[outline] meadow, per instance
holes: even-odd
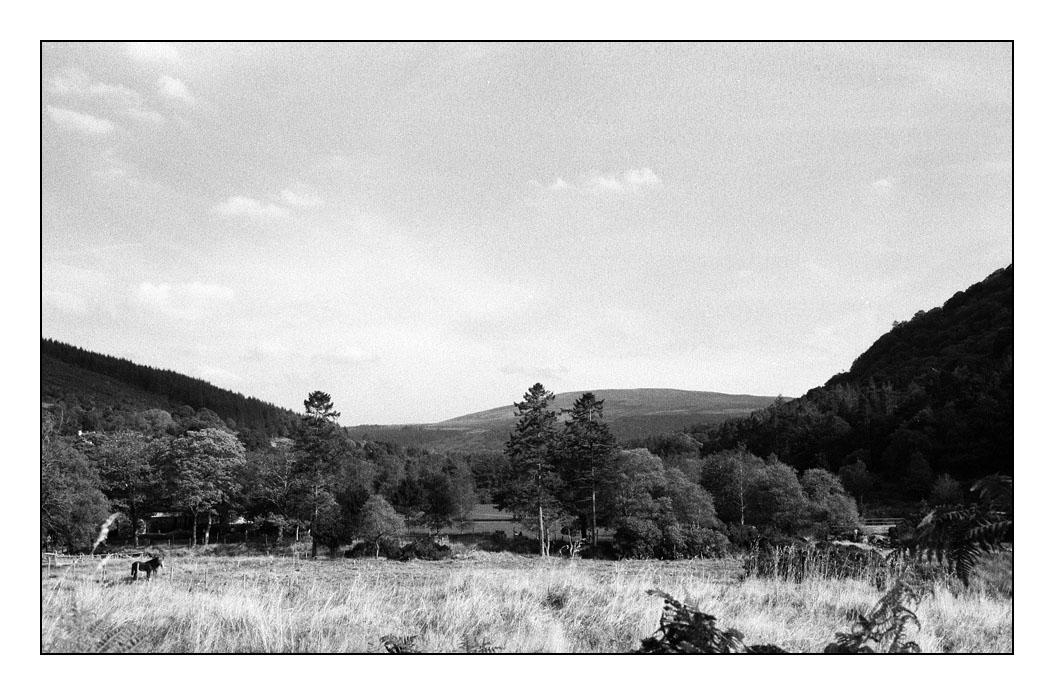
[[[385,653],[385,637],[429,653],[472,652],[628,653],[658,628],[663,601],[646,591],[657,588],[718,617],[719,627],[739,629],[751,643],[773,643],[793,652],[822,652],[836,632],[848,630],[856,614],[867,611],[883,594],[869,581],[807,577],[800,583],[744,576],[741,560],[607,561],[526,556],[460,547],[453,560],[400,562],[382,559],[304,559],[298,555],[253,555],[234,545],[174,550],[166,556],[164,569],[151,581],[130,581],[128,560],[86,558],[72,565],[41,567],[42,652],[122,651],[156,653]],[[968,589],[952,581],[939,581],[917,610],[921,628],[912,637],[926,653],[1012,652],[1012,552],[987,559]]]

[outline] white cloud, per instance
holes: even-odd
[[[651,168],[643,168],[605,174],[597,173],[578,177],[577,183],[571,183],[561,177],[557,177],[553,183],[546,185],[544,189],[551,192],[570,191],[582,193],[604,194],[613,193],[629,193],[642,188],[659,185],[661,181]],[[537,189],[544,187],[536,181],[532,180],[530,184]]]
[[[47,91],[56,96],[86,99],[96,104],[118,109],[140,107],[144,99],[137,91],[121,84],[94,83],[85,71],[75,66],[71,66],[51,77],[46,84]]]
[[[79,112],[47,105],[46,110],[51,119],[61,128],[89,136],[104,136],[113,132],[115,128],[114,123],[106,119]]]
[[[281,199],[287,204],[296,207],[316,207],[322,203],[322,199],[314,193],[301,188],[298,192],[290,189],[286,189],[281,192]]]
[[[179,60],[179,55],[176,49],[170,44],[162,42],[130,42],[127,48],[127,55],[137,61],[150,62],[175,62]]]
[[[158,80],[157,85],[157,90],[160,95],[171,100],[182,101],[188,103],[193,103],[194,99],[185,83],[177,78],[166,75],[162,75]]]
[[[657,175],[649,168],[641,168],[643,169],[630,170],[625,173],[624,179],[630,185],[636,187],[657,185],[661,182]]]
[[[47,83],[47,88],[50,93],[58,95],[78,94],[83,92],[88,88],[90,81],[88,74],[79,68],[72,66],[60,73],[52,76]]]
[[[263,203],[255,199],[243,196],[232,196],[225,202],[214,206],[213,211],[218,214],[228,217],[246,217],[266,219],[274,219],[288,215],[288,209],[271,203]]]
[[[883,178],[871,183],[870,188],[873,195],[880,198],[892,195],[895,191],[897,182],[896,179],[890,178]]]

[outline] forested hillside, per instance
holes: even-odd
[[[993,473],[1011,473],[1013,468],[1013,265],[951,297],[943,306],[919,312],[909,321],[898,323],[855,361],[851,369],[792,402],[780,401],[745,418],[734,419],[717,426],[701,424],[689,430],[704,455],[741,446],[762,457],[772,454],[801,471],[815,466],[843,472],[843,482],[857,491],[916,500],[926,496],[942,474],[963,482]],[[661,448],[663,442],[655,441],[651,448]]]
[[[239,433],[249,446],[261,444],[271,437],[288,435],[298,418],[294,413],[265,402],[217,387],[205,381],[171,371],[136,364],[126,359],[100,354],[49,339],[41,339],[41,403],[54,411],[61,435],[83,431],[148,430],[159,422],[162,430],[167,426],[166,415],[182,420],[203,419],[206,426],[224,426]]]

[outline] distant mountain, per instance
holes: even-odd
[[[593,391],[598,400],[604,400],[604,417],[616,438],[622,441],[685,428],[702,422],[717,423],[731,417],[746,415],[773,402],[772,397],[667,389],[614,389]],[[364,438],[444,451],[501,451],[516,421],[516,408],[511,404],[457,417],[439,423],[412,425],[362,425],[345,428],[355,439]],[[572,403],[586,391],[559,393],[550,407],[554,410],[571,409]]]
[[[919,312],[910,320],[898,323],[855,360],[849,371],[832,377],[827,383],[790,402],[779,402],[746,418],[731,419],[718,426],[692,428],[703,454],[743,446],[759,456],[775,455],[800,470],[811,467],[837,468],[859,461],[892,493],[917,500],[926,495],[935,476],[946,472],[962,482],[993,473],[1013,472],[1013,265],[1009,265],[947,300],[942,306]]]
[[[217,387],[205,381],[175,372],[136,364],[128,360],[97,353],[49,339],[41,339],[41,403],[44,408],[54,413],[64,433],[88,430],[140,429],[144,427],[142,414],[147,411],[165,411],[179,420],[202,419],[239,431],[250,442],[288,434],[298,418],[296,414],[260,400]]]

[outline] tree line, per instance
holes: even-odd
[[[313,557],[323,546],[333,552],[355,541],[367,541],[375,554],[390,552],[412,524],[438,530],[467,520],[475,504],[482,501],[510,511],[533,536],[536,552],[548,556],[556,538],[579,538],[595,556],[674,558],[723,555],[733,543],[745,544],[763,534],[829,533],[854,527],[857,508],[838,478],[823,470],[811,470],[800,476],[772,455],[765,461],[739,448],[699,459],[657,456],[646,449],[619,449],[604,419],[603,401],[586,392],[566,414],[551,410],[553,394],[536,383],[516,405],[518,417],[503,454],[440,454],[378,442],[352,440],[336,422],[339,415],[328,393],[310,392],[291,437],[273,438],[266,447],[251,449],[218,418],[188,417],[185,428],[61,434],[49,409],[41,413],[41,534],[56,546],[87,550],[107,515],[119,513],[125,536],[137,543],[155,511],[180,511],[190,527],[191,543],[210,543],[216,522],[226,529],[239,517],[255,532],[277,540],[294,540],[310,530]]]
[[[746,544],[764,534],[828,533],[855,528],[859,523],[856,505],[837,477],[822,469],[808,470],[801,476],[773,455],[765,461],[741,449],[720,452],[703,458],[661,457],[645,449],[619,450],[603,418],[603,402],[589,392],[577,399],[561,425],[559,415],[549,407],[555,395],[536,383],[515,406],[519,417],[506,447],[506,469],[498,476],[493,499],[499,508],[510,510],[536,535],[538,552],[548,556],[554,538],[574,529],[596,550],[600,544],[599,528],[614,530],[610,549],[617,557],[658,557],[671,559],[724,554],[732,542]]]
[[[78,550],[88,549],[107,515],[117,513],[134,542],[147,530],[147,521],[155,511],[180,511],[191,524],[191,544],[210,541],[214,519],[227,526],[240,516],[253,531],[281,541],[310,531],[313,556],[321,545],[334,549],[355,539],[369,540],[377,549],[405,532],[407,524],[426,524],[436,529],[466,519],[477,499],[471,469],[472,457],[434,454],[381,443],[352,441],[336,422],[337,414],[327,393],[312,391],[290,437],[274,437],[267,446],[252,449],[218,418],[189,418],[182,427],[61,434],[51,409],[41,411],[41,536],[55,546]]]

